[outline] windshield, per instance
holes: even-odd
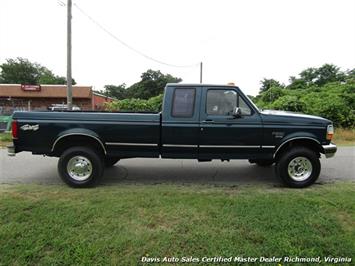
[[[251,99],[246,95],[245,96],[257,111],[259,112],[262,110],[260,109],[259,109]]]

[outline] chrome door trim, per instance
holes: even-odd
[[[260,148],[260,145],[201,145],[198,147],[203,148]]]
[[[104,144],[111,146],[141,146],[154,147],[158,146],[158,144],[148,143],[132,143],[116,142],[107,142]]]
[[[164,144],[161,146],[166,147],[174,147],[181,148],[179,147],[184,148],[198,148],[198,145],[194,145],[180,144]]]

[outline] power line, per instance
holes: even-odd
[[[164,62],[146,54],[138,50],[119,38],[114,34],[111,32],[87,13],[75,3],[74,2],[74,6],[85,16],[93,23],[110,36],[122,45],[138,54],[147,59],[163,65],[170,66],[168,67],[184,68],[197,67],[201,63],[197,63],[188,65],[177,65]]]

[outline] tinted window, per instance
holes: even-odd
[[[195,97],[195,89],[193,88],[177,88],[176,90],[175,88],[173,99],[172,116],[177,117],[191,117],[193,116]]]
[[[232,115],[234,107],[236,106],[237,102],[237,95],[236,91],[232,90],[208,90],[207,95],[207,104],[206,102],[207,110],[207,114],[212,115]]]

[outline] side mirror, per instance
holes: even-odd
[[[240,118],[242,116],[242,112],[240,108],[238,107],[234,107],[233,112],[233,114],[232,115],[236,118]]]

